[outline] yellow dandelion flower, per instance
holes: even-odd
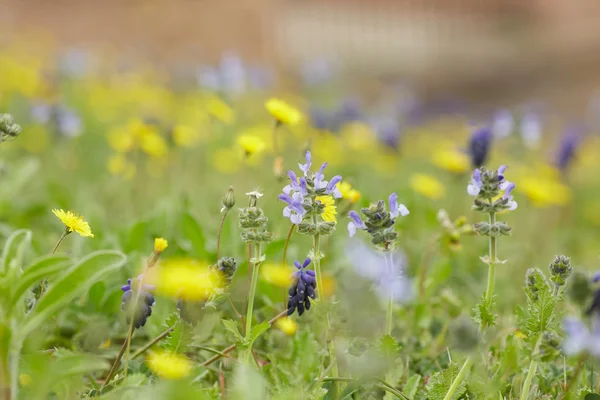
[[[117,154],[110,158],[107,165],[109,172],[113,175],[122,177],[128,180],[134,177],[136,172],[136,168],[134,164],[128,160],[125,156],[121,154]]]
[[[352,203],[356,203],[361,197],[361,193],[352,187],[348,182],[344,181],[343,181],[339,183],[338,182],[337,187],[340,191],[343,199],[347,199],[348,201]]]
[[[253,155],[261,152],[265,149],[266,145],[263,139],[259,137],[251,135],[243,135],[238,137],[237,141],[239,145],[243,150],[247,158]]]
[[[292,275],[292,271],[288,267],[277,264],[270,263],[266,263],[260,267],[260,273],[262,278],[268,282],[280,287],[287,288],[291,285],[293,280]]]
[[[471,166],[471,162],[468,156],[464,153],[456,149],[440,149],[434,152],[432,159],[433,164],[440,168],[448,171],[454,173],[463,173],[469,170]]]
[[[433,200],[437,200],[443,198],[445,194],[445,188],[443,184],[433,176],[424,174],[414,174],[410,180],[410,185],[414,191],[429,198]]]
[[[288,317],[286,317],[279,319],[276,323],[276,327],[286,334],[290,336],[294,335],[298,328],[298,324],[292,319]]]
[[[147,282],[156,286],[156,292],[167,297],[178,298],[190,301],[203,301],[208,299],[224,286],[224,280],[219,271],[208,268],[204,265],[191,260],[183,259],[169,260],[163,263],[156,268],[150,270],[147,274]]]
[[[334,200],[332,196],[326,195],[328,196],[316,196],[316,200],[322,203],[325,207],[321,215],[324,221],[337,223],[337,209]]]
[[[186,125],[176,125],[173,129],[172,134],[173,140],[176,145],[180,147],[191,147],[198,143],[200,138],[200,134],[198,130],[190,126]]]
[[[157,238],[155,238],[154,243],[154,252],[157,253],[162,253],[168,246],[168,241],[165,239],[161,237]]]
[[[70,233],[74,231],[80,235],[84,237],[94,237],[91,231],[89,224],[80,216],[70,211],[65,211],[61,209],[53,209],[52,211],[55,216],[58,217],[65,226],[68,232]]]
[[[235,114],[232,108],[226,103],[217,97],[214,97],[209,100],[208,105],[208,110],[209,114],[225,124],[230,124],[234,122],[235,118]]]
[[[192,368],[192,364],[190,360],[184,356],[176,353],[160,352],[153,352],[148,355],[147,361],[148,367],[157,375],[166,379],[175,380],[183,379],[189,375]]]
[[[284,124],[295,125],[299,123],[302,119],[302,113],[298,110],[279,99],[271,98],[265,104],[266,109],[273,117],[278,123]]]

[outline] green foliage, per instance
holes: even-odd
[[[482,295],[479,302],[473,310],[474,315],[473,320],[479,325],[483,327],[490,327],[495,326],[496,322],[497,315],[491,310],[495,310],[497,295],[493,295],[490,300],[486,299],[485,295]]]
[[[173,353],[186,353],[190,348],[194,341],[193,326],[180,318],[177,313],[173,313],[165,322],[166,327],[173,327],[173,329],[168,336],[162,343],[163,349]]]
[[[428,397],[429,400],[444,400],[444,399],[460,369],[459,365],[455,363],[451,363],[446,369],[441,372],[438,372],[431,376],[427,385]],[[462,382],[449,400],[458,400],[466,391],[466,386],[464,382]]]

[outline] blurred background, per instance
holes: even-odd
[[[516,0],[303,0],[239,0],[235,1],[185,0],[104,1],[76,0],[1,0],[0,5],[0,40],[6,44],[26,34],[32,38],[41,37],[59,48],[97,50],[108,54],[121,53],[132,59],[144,60],[171,68],[218,62],[225,51],[233,51],[245,61],[279,68],[290,73],[298,73],[305,63],[317,60],[354,77],[385,79],[402,77],[418,87],[422,97],[450,93],[483,102],[512,103],[534,98],[548,100],[559,109],[573,113],[585,106],[600,82],[600,2],[593,0],[533,0],[525,2]],[[354,85],[362,81],[346,80]]]

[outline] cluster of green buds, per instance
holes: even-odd
[[[572,269],[569,257],[563,255],[559,255],[549,264],[550,275],[550,279],[554,284],[558,288],[565,286],[567,278],[572,274]]]
[[[217,264],[211,266],[210,268],[219,272],[224,280],[224,283],[227,285],[231,284],[234,275],[237,269],[237,263],[234,257],[223,257],[218,260]]]
[[[525,292],[532,302],[537,301],[539,296],[539,291],[543,288],[549,287],[545,276],[541,270],[537,268],[531,268],[527,270],[525,277]]]
[[[0,114],[0,142],[2,142],[9,139],[13,139],[17,137],[21,132],[21,126],[15,123],[12,115],[8,114]]]
[[[267,227],[268,219],[261,208],[257,207],[257,199],[263,196],[258,191],[254,191],[247,194],[250,198],[248,207],[240,209],[239,220],[239,224],[242,229],[241,237],[244,242],[249,243],[265,243],[271,241],[273,237],[273,233],[267,231]]]
[[[395,219],[399,216],[405,216],[409,214],[408,210],[403,204],[399,204],[396,193],[392,193],[389,197],[388,201],[390,210],[386,209],[383,199],[373,203],[367,208],[360,209],[364,219],[359,216],[355,211],[350,211],[348,215],[352,220],[348,226],[349,233],[351,237],[355,234],[357,229],[365,230],[371,237],[371,243],[382,249],[388,250],[392,248],[398,237],[398,233],[394,230]]]
[[[515,188],[515,184],[504,179],[504,173],[507,166],[500,166],[497,171],[485,169],[484,167],[474,170],[471,181],[466,190],[470,195],[475,197],[472,209],[476,211],[494,216],[500,212],[507,211],[511,211],[517,208],[517,204],[510,192]],[[504,222],[498,222],[494,219],[487,222],[481,222],[473,225],[474,231],[481,235],[495,237],[509,235],[511,234],[511,228]]]
[[[437,219],[441,227],[440,240],[444,248],[449,248],[450,250],[457,251],[461,249],[461,236],[467,234],[472,234],[474,231],[472,225],[466,223],[466,217],[462,216],[453,221],[450,218],[446,210],[440,209],[437,214]]]

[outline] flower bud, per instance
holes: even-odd
[[[18,136],[21,132],[21,128],[20,125],[16,124],[11,114],[0,114],[0,142],[5,140],[7,137],[14,138]]]
[[[491,228],[489,223],[487,222],[482,222],[478,223],[475,223],[473,226],[474,231],[480,235],[487,236],[491,235],[490,234]]]
[[[298,225],[298,233],[308,235],[314,235],[316,234],[318,229],[316,225],[311,223],[305,222],[303,222]]]
[[[220,212],[231,210],[230,209],[234,207],[235,203],[235,201],[234,190],[232,186],[230,186],[224,197],[222,201],[223,207]]]
[[[538,298],[538,294],[540,287],[547,285],[546,279],[543,273],[537,268],[529,268],[526,273],[525,286],[525,290],[528,296],[531,300],[535,302]]]
[[[572,268],[570,264],[570,258],[564,255],[556,256],[552,263],[550,264],[549,268],[551,275],[551,279],[554,284],[559,287],[565,285],[567,279],[570,275],[572,271]]]
[[[218,260],[217,267],[228,284],[230,284],[237,269],[237,264],[235,259],[231,257],[223,257]]]
[[[321,222],[317,224],[317,230],[320,235],[330,235],[335,229],[335,223],[331,222]]]

